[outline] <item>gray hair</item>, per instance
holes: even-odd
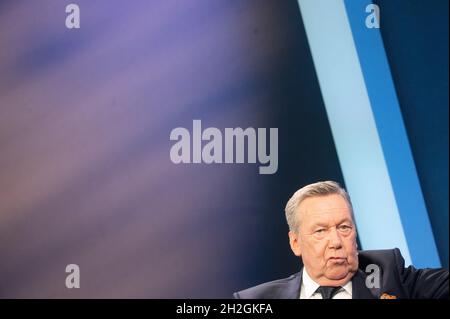
[[[330,195],[337,194],[343,197],[347,202],[349,206],[352,216],[353,221],[353,210],[351,201],[349,196],[345,189],[342,188],[337,182],[331,181],[322,181],[311,184],[305,186],[296,191],[288,201],[285,208],[285,213],[290,232],[291,231],[297,232],[299,224],[299,220],[297,220],[295,212],[301,202],[307,198],[313,197],[317,197]]]

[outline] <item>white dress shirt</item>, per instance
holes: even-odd
[[[303,267],[302,276],[302,280],[300,294],[300,299],[323,299],[321,293],[315,291],[321,286],[311,279],[311,278],[307,272],[305,267]],[[352,299],[352,284],[351,279],[347,284],[342,287],[331,299]]]

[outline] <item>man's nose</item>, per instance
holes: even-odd
[[[336,228],[331,228],[329,234],[329,244],[330,248],[338,249],[342,247],[342,241],[339,233]]]

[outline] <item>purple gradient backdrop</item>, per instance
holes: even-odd
[[[110,298],[229,297],[232,291],[243,288],[239,270],[243,262],[251,262],[247,253],[259,248],[258,239],[248,235],[257,232],[263,220],[256,215],[269,196],[267,182],[271,177],[258,176],[257,165],[174,165],[169,158],[169,131],[178,126],[191,127],[193,119],[202,119],[204,126],[227,127],[271,127],[272,109],[276,104],[270,80],[288,49],[282,24],[283,17],[275,1],[124,1],[73,1],[81,7],[81,30],[68,30],[64,26],[66,1],[46,0],[42,1],[1,1],[0,7],[0,296],[13,298],[82,297]],[[65,289],[65,265],[77,263],[81,269],[81,289]]]

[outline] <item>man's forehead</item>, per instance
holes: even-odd
[[[332,194],[334,195],[329,195],[317,197],[311,197],[307,198],[301,202],[298,208],[298,212],[304,216],[301,217],[312,216],[316,216],[337,215],[341,215],[343,216],[351,214],[349,205],[346,200],[342,196],[337,194]]]

